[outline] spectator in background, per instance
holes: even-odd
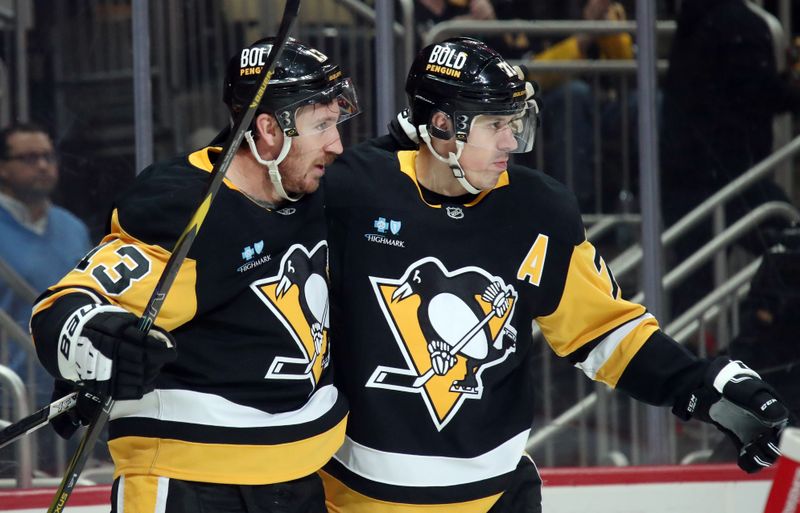
[[[447,21],[489,21],[499,19],[506,19],[519,18],[521,10],[528,11],[527,0],[524,5],[517,0],[419,0],[415,2],[414,15],[417,32],[417,48],[424,46],[425,35],[434,25]],[[501,36],[484,36],[480,34],[471,34],[475,37],[494,47],[507,59],[518,58],[527,48],[527,40],[518,36],[507,35]]]
[[[594,160],[595,146],[599,141],[594,141],[593,116],[595,94],[600,94],[585,80],[560,73],[530,73],[529,78],[539,83],[543,89],[543,110],[542,121],[544,145],[544,170],[560,181],[570,186],[577,197],[582,211],[591,212],[595,210]],[[533,55],[532,60],[541,61],[599,59],[633,59],[633,43],[629,33],[617,33],[597,36],[589,34],[575,34]],[[599,109],[601,133],[609,140],[619,136],[622,111],[621,105],[616,95],[610,95],[600,103]],[[625,10],[620,3],[607,0],[587,0],[583,7],[582,18],[589,21],[626,19]],[[631,95],[628,100],[628,117],[630,125],[635,127],[636,111],[635,97]]]
[[[91,246],[87,228],[82,221],[66,210],[51,203],[51,196],[57,184],[59,173],[57,156],[51,138],[43,128],[29,124],[15,124],[0,131],[0,242],[0,257],[39,293],[57,280],[77,263]],[[31,309],[30,299],[20,297],[4,282],[0,279],[0,308],[7,312],[27,332]],[[49,399],[53,381],[43,369],[35,377],[27,376],[26,367],[28,353],[11,344],[9,351],[9,366],[25,380],[36,379],[42,403]]]
[[[418,0],[415,4],[415,21],[417,25],[418,37],[421,40],[426,32],[434,25],[441,22],[452,20],[495,20],[496,16],[494,5],[491,0]]]
[[[542,127],[545,171],[571,188],[576,195],[583,212],[595,212],[597,203],[594,179],[595,161],[595,145],[593,125],[595,90],[587,81],[561,73],[530,73],[528,78],[537,82],[543,87],[543,100]],[[523,33],[493,37],[475,36],[493,47],[507,59],[558,60],[601,59],[633,59],[633,44],[630,34],[620,33],[597,36],[589,34],[576,34],[549,46],[534,43]],[[415,5],[415,16],[420,40],[434,24],[450,20],[538,19],[562,18],[571,11],[565,4],[554,5],[518,0],[419,0]],[[600,131],[610,140],[621,140],[621,120],[625,111],[616,95],[612,94],[600,102]],[[623,4],[609,0],[585,0],[581,13],[583,20],[626,20]],[[627,119],[631,127],[630,134],[635,137],[635,122],[637,115],[635,94],[630,94],[627,101]],[[612,175],[606,182],[615,184],[600,193],[619,196],[620,178]],[[533,156],[522,156],[517,159],[534,167]],[[626,158],[616,146],[609,157]],[[637,146],[634,140],[629,146],[634,152]]]
[[[730,357],[750,363],[781,395],[790,411],[796,418],[800,418],[800,347],[797,340],[797,334],[800,330],[800,226],[794,226],[774,234],[765,234],[766,239],[776,244],[766,252],[760,266],[750,283],[750,288],[740,307],[740,331],[729,346]]]
[[[772,36],[765,19],[744,0],[684,0],[677,22],[677,29],[672,43],[668,73],[665,78],[660,149],[664,224],[670,226],[710,196],[772,153],[772,123],[774,115],[791,110],[800,112],[800,88],[777,70]],[[729,202],[726,208],[726,220],[729,224],[760,204],[769,201],[790,201],[783,190],[770,178],[760,182]],[[673,312],[679,313],[711,290],[710,270],[704,268],[688,279],[673,293]],[[682,261],[699,247],[697,241],[708,240],[711,236],[710,221],[686,236],[675,248],[675,258]],[[765,248],[761,237],[757,234],[743,243],[750,252],[761,253]]]

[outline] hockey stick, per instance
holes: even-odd
[[[30,433],[37,430],[47,424],[51,419],[68,411],[77,405],[77,401],[78,391],[69,394],[55,401],[32,414],[8,426],[0,432],[0,448],[5,446]]]
[[[231,129],[231,134],[225,144],[221,156],[214,165],[203,199],[195,211],[189,223],[177,241],[162,273],[138,323],[138,329],[144,333],[149,331],[155,320],[186,256],[209,210],[210,206],[222,183],[225,175],[257,110],[272,75],[275,64],[287,41],[289,32],[297,17],[301,0],[287,0],[277,36],[264,66],[259,75],[259,85],[252,100]],[[108,396],[87,430],[67,469],[50,507],[48,513],[61,513],[76,484],[88,457],[108,419],[114,403],[112,398]]]
[[[780,450],[782,454],[778,460],[775,475],[765,505],[764,513],[772,513],[795,512],[800,511],[800,428],[790,427],[784,429],[780,441]]]
[[[418,389],[428,382],[435,373],[432,365],[423,375],[408,374],[406,370],[402,369],[395,370],[384,367],[379,367],[368,382],[391,387]],[[456,344],[452,346],[448,352],[449,356],[454,356],[496,315],[495,309],[493,307],[485,316],[482,320],[477,323],[464,335],[459,340]],[[504,291],[503,300],[507,299],[510,295],[509,291]]]

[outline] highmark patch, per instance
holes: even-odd
[[[370,242],[396,247],[405,248],[405,241],[384,236],[385,235],[365,233],[365,238]]]

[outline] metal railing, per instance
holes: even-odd
[[[0,309],[0,331],[5,331],[9,336],[11,341],[15,342],[18,346],[28,352],[30,357],[35,357],[35,349],[30,335],[21,328],[11,316],[7,314],[4,310]]]
[[[40,366],[31,336],[4,310],[0,308],[0,370],[6,375],[0,375],[0,379],[6,386],[0,387],[0,418],[17,420],[42,405],[36,404],[41,398],[39,391],[42,385],[37,378]],[[13,482],[0,479],[0,487],[16,486],[21,487],[29,487],[32,483],[40,485],[47,482],[33,475],[38,472],[37,456],[45,441],[48,448],[54,449],[53,454],[48,454],[47,459],[57,469],[63,469],[66,463],[65,444],[52,430],[43,430],[16,442],[15,456],[17,476]],[[38,295],[31,285],[7,264],[4,260],[0,259],[0,281],[25,303],[32,304]],[[24,383],[15,371],[4,365],[12,354],[11,343],[17,349],[26,352],[26,358],[19,371],[28,377],[28,382]]]
[[[716,193],[669,228],[662,236],[662,244],[666,247],[711,215],[718,215],[725,203],[774,171],[776,167],[800,151],[800,136],[771,155]],[[664,287],[669,290],[705,262],[713,258],[762,221],[775,216],[791,221],[800,221],[800,214],[793,206],[779,202],[769,202],[759,206],[725,229],[718,229],[712,239],[693,255],[683,262],[664,277]],[[676,340],[683,343],[711,319],[716,319],[725,313],[720,301],[743,297],[761,259],[756,259],[732,277],[727,278],[713,291],[667,326],[665,332],[673,334]],[[573,422],[580,421],[588,413],[594,411],[599,399],[596,392],[581,399],[573,406],[553,420],[547,415],[548,424],[534,432],[528,442],[528,450],[538,449]],[[642,260],[642,249],[637,245],[610,263],[618,278],[628,273]],[[631,299],[635,302],[643,300],[643,293],[638,293]],[[535,338],[540,333],[535,323],[533,329]],[[552,409],[545,404],[546,413]],[[545,374],[550,371],[546,368],[542,370]]]
[[[7,367],[0,365],[0,381],[8,391],[8,394],[13,403],[13,412],[12,421],[17,421],[29,415],[30,411],[28,406],[25,387],[19,376]],[[16,442],[15,448],[17,465],[16,472],[16,483],[17,487],[28,488],[32,485],[33,469],[33,456],[32,441],[29,436],[25,436]]]
[[[588,80],[592,94],[591,127],[580,127],[587,136],[591,130],[591,141],[582,141],[574,137],[579,127],[573,126],[573,113],[586,107],[572,96],[572,89],[568,87],[563,100],[556,100],[556,104],[563,102],[564,134],[548,126],[546,117],[541,127],[535,165],[522,156],[523,163],[536,166],[555,176],[578,194],[584,212],[605,213],[620,211],[630,212],[635,194],[631,189],[632,180],[631,165],[634,161],[630,139],[636,122],[631,120],[632,90],[636,87],[630,83],[634,79],[638,63],[634,60],[524,60],[509,60],[513,64],[526,66],[530,72],[556,74],[568,77],[579,74]],[[494,20],[490,21],[452,20],[434,25],[424,36],[422,44],[428,44],[456,35],[496,36],[511,33],[523,33],[529,36],[570,36],[578,33],[598,35],[637,31],[637,23],[633,21],[533,20]],[[614,177],[604,169],[603,152],[607,149],[619,157],[619,170],[615,168]],[[661,35],[669,37],[675,32],[675,21],[659,21],[655,30]],[[593,144],[590,165],[582,156],[579,164],[576,160],[580,150],[575,144]],[[617,97],[615,101],[619,115],[616,120],[602,113],[612,95]],[[545,106],[554,104],[551,96],[555,88],[543,92]],[[603,132],[609,126],[614,126],[615,140],[609,140]],[[667,60],[661,59],[656,62],[657,71],[664,72],[667,68]],[[601,77],[614,79],[613,85],[599,81]],[[550,159],[558,159],[562,164],[556,167]],[[592,200],[588,195],[591,186]],[[620,183],[615,183],[617,175]]]
[[[742,235],[767,218],[781,217],[790,221],[800,221],[800,212],[788,204],[777,202],[771,202],[762,205],[750,212],[705,245],[695,254],[664,276],[663,284],[665,290],[669,290],[705,262],[711,259],[720,250],[734,243]],[[757,259],[734,277],[728,279],[723,287],[719,288],[678,318],[664,330],[668,333],[678,333],[675,339],[682,343],[693,333],[701,323],[698,319],[717,318],[720,308],[714,305],[709,298],[716,300],[728,298],[732,292],[742,296],[748,289],[740,287],[749,285],[742,280],[751,278],[761,259]],[[583,399],[576,405],[550,423],[545,428],[536,431],[529,440],[528,449],[535,449],[550,436],[556,434],[565,426],[591,411],[598,400],[594,393]],[[630,301],[639,303],[643,298],[643,293],[639,292]],[[538,327],[533,325],[534,338],[540,335]],[[731,289],[732,282],[738,288]],[[717,293],[724,289],[725,294]]]
[[[552,35],[570,35],[576,33],[599,35],[613,34],[622,32],[633,33],[637,32],[637,25],[635,21],[540,20],[490,20],[484,21],[452,20],[439,23],[433,26],[423,37],[423,46],[457,35],[479,34],[486,35],[503,35],[516,32],[539,36]],[[657,21],[656,26],[656,33],[670,35],[676,31],[676,23],[672,21]]]
[[[22,277],[2,258],[0,258],[0,281],[4,282],[23,300],[32,304],[39,295],[33,287]]]
[[[725,285],[714,290],[672,323],[664,329],[672,334],[676,341],[684,343],[699,329],[702,323],[714,319],[718,315],[720,302],[734,294],[742,298],[749,288],[749,282],[755,274],[762,259],[758,258],[729,279]],[[526,445],[526,450],[531,451],[539,449],[544,443],[549,441],[580,419],[593,411],[598,401],[598,393],[592,393],[582,399],[555,419],[541,428],[535,430]],[[606,385],[597,385],[604,388]]]
[[[8,67],[2,58],[0,61],[0,124],[5,127],[9,124],[12,117],[12,112],[11,108],[12,102]]]
[[[718,191],[662,233],[662,245],[666,248],[675,243],[681,236],[685,235],[693,228],[717,212],[728,201],[744,191],[751,186],[774,173],[776,167],[786,162],[800,152],[800,135],[763,160]],[[642,248],[637,245],[630,248],[621,254],[609,264],[617,277],[622,276],[633,270],[642,260]]]
[[[415,54],[414,6],[413,0],[401,0],[397,3],[400,6],[402,23],[394,22],[392,28],[395,36],[401,38],[403,42],[402,49],[402,63],[406,68],[410,66]],[[369,21],[374,25],[376,20],[375,10],[364,2],[359,0],[334,0],[361,17]]]

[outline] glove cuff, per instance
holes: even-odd
[[[175,347],[175,343],[174,339],[170,333],[154,325],[153,325],[147,334],[148,335],[164,343],[167,348],[171,349]]]
[[[84,328],[95,316],[105,313],[129,313],[122,308],[110,305],[89,304],[81,307],[72,313],[63,324],[59,337],[57,359],[59,372],[62,378],[71,381],[96,380],[100,381],[109,380],[111,376],[112,360],[94,347],[91,341],[82,334]]]
[[[734,364],[730,359],[723,357],[717,357],[709,363],[705,371],[702,382],[693,389],[677,398],[673,405],[672,412],[683,421],[687,421],[695,417],[703,421],[710,422],[708,412],[710,405],[714,403],[720,399],[725,383],[736,374]]]
[[[736,383],[741,381],[743,377],[748,376],[760,379],[760,375],[738,360],[731,361],[726,358],[717,358],[712,363],[708,370],[707,381],[718,392],[722,394],[726,384],[730,382]]]

